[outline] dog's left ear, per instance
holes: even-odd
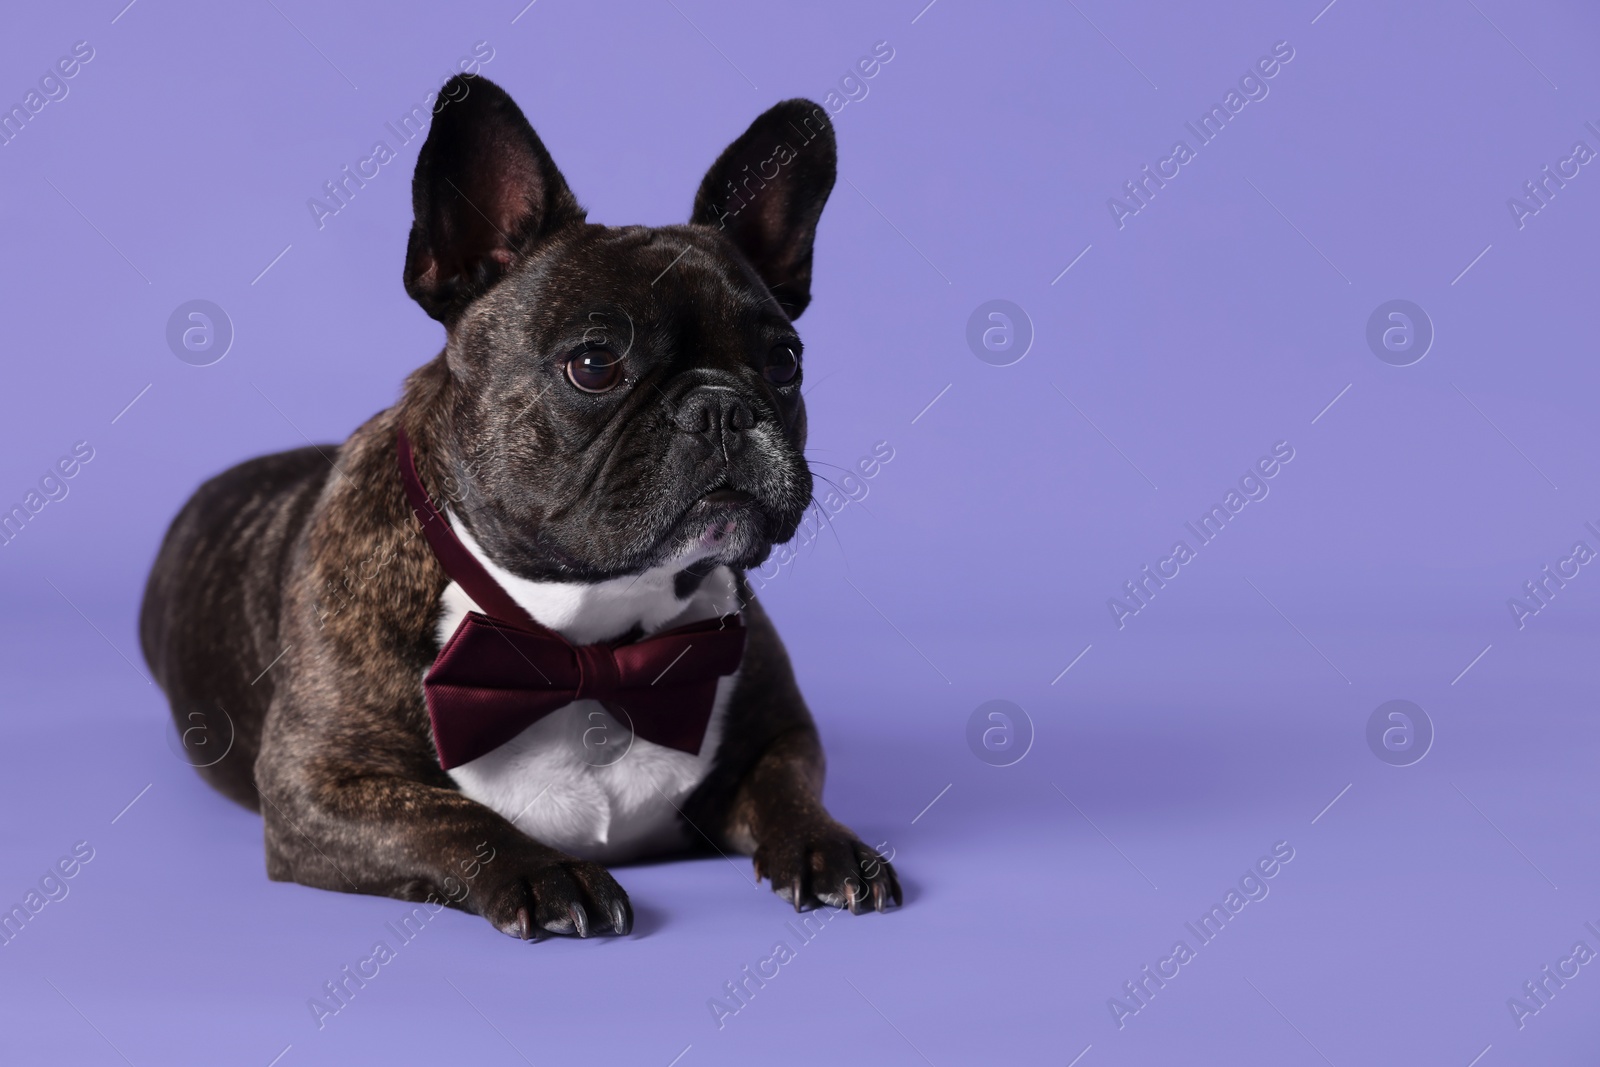
[[[788,316],[796,319],[810,302],[813,244],[818,220],[835,181],[837,153],[833,126],[824,108],[808,100],[794,99],[778,104],[757,118],[745,133],[723,152],[701,183],[690,222],[722,229],[750,262]]]
[[[404,277],[406,290],[430,315],[450,327],[467,305],[494,285],[510,265],[556,229],[585,216],[549,154],[511,97],[486,78],[455,76],[440,90],[436,114],[419,156],[413,181],[414,224],[409,237]]]

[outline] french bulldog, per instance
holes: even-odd
[[[884,911],[903,900],[894,868],[823,807],[824,752],[781,640],[743,577],[793,534],[813,498],[805,447],[802,344],[793,324],[809,303],[815,228],[836,176],[835,133],[823,107],[793,99],[764,112],[710,167],[686,225],[613,227],[591,223],[525,116],[503,90],[481,77],[451,79],[416,164],[404,288],[447,331],[443,351],[407,378],[401,398],[338,445],[302,448],[249,460],[205,482],[172,522],[149,577],[139,620],[142,649],[186,740],[227,752],[199,771],[218,791],[263,815],[268,877],[326,889],[448,902],[521,939],[629,933],[634,919],[628,895],[601,863],[696,849],[753,856],[756,875],[795,905]],[[743,655],[715,684],[699,745],[654,744],[629,727],[627,711],[575,691],[573,699],[487,751],[445,770],[425,681],[465,618],[489,622],[432,545],[443,536],[559,643],[618,650],[687,624],[743,625]],[[433,529],[408,499],[407,469],[438,513]]]

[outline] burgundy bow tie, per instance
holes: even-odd
[[[509,595],[458,538],[421,483],[406,433],[398,433],[399,462],[406,495],[434,554],[447,575],[483,610],[467,614],[424,678],[425,697],[441,767],[448,770],[492,751],[553,711],[583,698],[599,701],[644,740],[692,754],[700,750],[716,696],[718,679],[739,669],[746,631],[738,614],[664,630],[632,643],[576,645],[536,621]]]

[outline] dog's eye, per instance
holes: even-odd
[[[767,381],[777,385],[784,385],[793,381],[798,374],[800,365],[799,356],[794,348],[786,344],[779,344],[770,350],[765,364],[764,375]]]
[[[584,392],[593,393],[605,392],[617,386],[623,379],[622,359],[608,350],[596,348],[580,350],[570,357],[566,365],[566,373],[573,385]]]

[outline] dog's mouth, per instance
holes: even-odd
[[[756,496],[743,490],[721,485],[705,493],[688,506],[667,541],[679,555],[695,559],[715,558],[728,563],[741,563],[754,554],[764,553],[769,543],[771,519],[768,510]]]
[[[765,511],[753,495],[745,491],[724,486],[712,490],[698,499],[686,512],[684,525],[692,531],[698,530],[696,547],[703,550],[719,549],[741,532],[748,534],[764,534],[767,523]]]

